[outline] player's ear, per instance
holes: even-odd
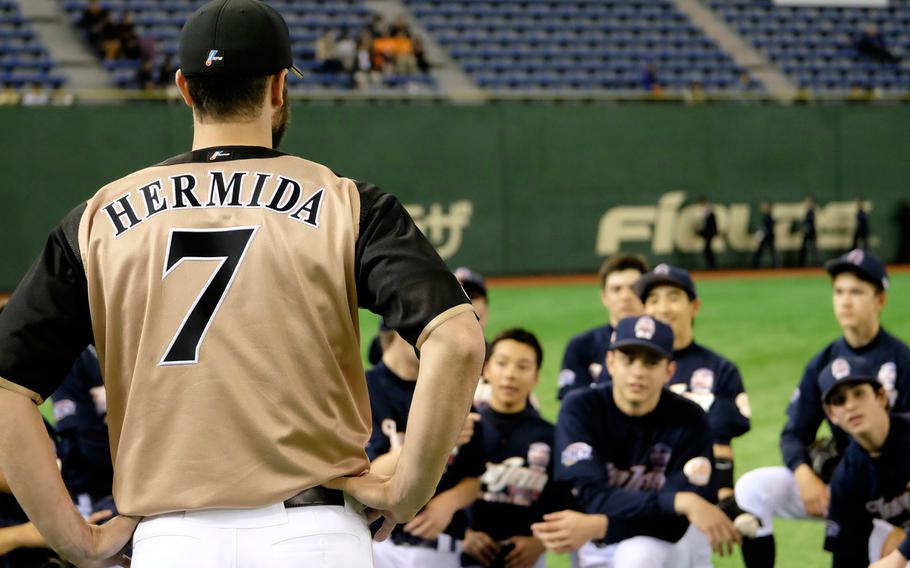
[[[667,375],[665,383],[670,381],[675,374],[677,369],[677,365],[675,361],[668,361],[667,368]]]
[[[613,350],[609,350],[606,355],[605,364],[609,372],[612,376],[613,373],[612,366],[613,368],[615,357]]]
[[[826,416],[831,423],[835,425],[840,427],[836,415],[832,412],[832,408],[830,405],[823,403],[822,406]]]
[[[691,301],[692,313],[693,319],[699,312],[702,304],[701,304],[701,299],[697,298]]]
[[[185,78],[180,69],[177,69],[175,76],[175,83],[186,105],[191,108],[193,107],[193,101],[188,89],[187,79]]]
[[[284,94],[288,70],[286,68],[272,77],[269,84],[270,86],[270,96],[273,109],[274,108],[279,108],[285,105],[287,102]]]

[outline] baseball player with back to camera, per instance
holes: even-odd
[[[552,452],[556,427],[541,417],[527,400],[538,383],[543,350],[536,336],[526,330],[515,328],[502,331],[493,339],[486,372],[491,388],[490,404],[480,409],[482,448],[486,469],[481,478],[481,496],[471,508],[470,527],[465,536],[461,566],[496,568],[543,568],[546,564],[544,543],[532,534],[531,526],[546,514],[575,506],[568,483],[554,481]]]
[[[557,424],[556,448],[561,460],[556,464],[556,479],[572,482],[582,511],[595,523],[584,523],[585,537],[593,539],[579,548],[579,565],[584,568],[678,568],[711,566],[711,548],[720,553],[728,553],[741,537],[730,520],[715,504],[717,492],[712,482],[712,439],[707,416],[698,405],[664,388],[674,374],[672,328],[647,315],[620,320],[606,359],[613,383],[572,393],[564,401]],[[553,551],[564,552],[578,545],[580,524],[570,531],[550,531],[549,521],[542,526],[535,525],[534,532]],[[701,546],[707,536],[711,546]]]
[[[851,437],[830,482],[831,495],[826,532],[825,549],[832,552],[832,568],[865,568],[870,562],[902,567],[908,566],[906,552],[910,550],[910,539],[902,538],[896,543],[897,548],[882,559],[882,550],[873,551],[867,548],[875,518],[896,526],[906,525],[910,519],[910,462],[907,458],[910,447],[910,416],[903,414],[889,415],[890,399],[877,378],[878,368],[862,357],[841,357],[833,360],[819,375],[819,387],[826,416]],[[895,533],[904,538],[903,530]]]
[[[109,184],[63,218],[0,317],[0,465],[12,490],[50,545],[80,567],[113,562],[133,535],[133,568],[286,566],[369,567],[372,563],[368,520],[382,515],[385,521],[375,538],[385,539],[395,523],[408,521],[431,497],[466,416],[482,365],[483,339],[476,317],[460,286],[397,200],[374,186],[338,176],[326,167],[276,150],[288,120],[287,71],[293,66],[288,28],[278,12],[259,0],[215,0],[200,7],[185,23],[179,45],[178,89],[194,114],[193,150]],[[88,525],[70,501],[36,405],[55,391],[75,359],[91,343],[95,344],[106,388],[115,499],[121,514],[102,526]],[[359,351],[358,306],[374,311],[423,354],[405,443],[392,476],[372,474],[364,448],[370,435],[369,400]]]
[[[730,361],[696,342],[694,336],[695,319],[702,306],[695,284],[687,270],[661,263],[635,283],[634,288],[644,304],[645,313],[670,325],[674,333],[674,361],[677,369],[669,384],[670,390],[699,404],[707,413],[713,441],[714,473],[718,493],[719,505],[746,535],[753,535],[759,522],[754,516],[739,510],[734,499],[734,456],[731,439],[744,435],[750,428],[751,408],[739,369]]]
[[[609,374],[604,365],[611,337],[617,323],[623,318],[642,314],[641,301],[633,289],[634,284],[648,269],[646,261],[638,255],[619,252],[611,256],[601,265],[598,275],[601,303],[608,312],[609,320],[607,324],[596,327],[575,336],[570,340],[565,350],[561,369],[558,379],[558,399],[563,400],[566,395],[573,390],[581,388],[589,388],[592,384],[609,381]]]
[[[446,465],[444,472],[432,498],[409,523],[395,528],[390,539],[374,545],[374,559],[376,568],[458,567],[461,543],[468,522],[463,509],[472,504],[479,494],[480,486],[479,478],[484,470],[481,441],[480,426],[475,426],[477,415],[472,414],[466,422]],[[407,432],[421,362],[410,345],[397,333],[382,326],[380,333],[383,349],[382,361],[366,373],[373,421],[372,433],[367,448],[372,473],[393,474],[399,463]]]
[[[755,514],[762,522],[756,538],[745,542],[743,549],[744,560],[748,568],[765,568],[774,566],[775,550],[772,523],[774,517],[801,519],[824,519],[829,509],[830,493],[827,483],[848,442],[848,435],[825,415],[817,377],[836,358],[861,356],[877,367],[877,376],[895,412],[910,411],[910,348],[882,327],[880,319],[887,300],[888,279],[885,267],[879,259],[865,251],[855,250],[825,264],[832,281],[833,312],[844,335],[825,347],[810,360],[787,408],[787,422],[781,434],[780,445],[785,466],[760,468],[746,473],[736,483],[735,494],[738,505],[744,510]],[[871,551],[881,551],[894,527],[877,519],[868,544]],[[819,427],[827,419],[833,438],[815,441]]]

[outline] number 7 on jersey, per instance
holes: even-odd
[[[168,241],[162,279],[167,278],[183,261],[218,261],[218,266],[204,286],[178,328],[158,365],[182,365],[198,363],[201,344],[228,292],[259,226],[219,229],[171,229]]]

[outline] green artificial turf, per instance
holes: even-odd
[[[706,279],[696,282],[703,305],[696,321],[695,339],[736,363],[740,369],[752,403],[752,431],[734,442],[737,476],[753,468],[782,464],[778,448],[778,436],[785,419],[786,405],[801,376],[804,365],[820,349],[841,334],[832,313],[829,279],[819,271],[818,275],[798,275],[777,277]],[[566,285],[512,285],[490,286],[490,320],[486,335],[491,338],[502,329],[519,325],[536,333],[545,349],[540,383],[536,392],[544,415],[552,421],[557,417],[556,382],[564,347],[572,335],[604,323],[606,315],[600,304],[596,284]],[[829,556],[821,550],[823,526],[820,522],[781,521],[774,522],[777,541],[777,566],[781,568],[822,568],[830,565]],[[883,317],[883,323],[890,332],[906,340],[910,337],[910,274],[893,274],[890,296]],[[376,318],[362,311],[364,348],[376,331]],[[717,568],[743,567],[738,551],[733,558],[715,558]],[[559,568],[570,566],[566,557],[551,556],[548,566]]]

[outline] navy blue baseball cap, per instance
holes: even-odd
[[[649,293],[654,287],[662,285],[668,285],[684,290],[691,300],[697,299],[697,294],[696,287],[688,271],[684,269],[666,264],[659,264],[652,271],[645,274],[633,285],[633,290],[644,303]]]
[[[466,292],[470,292],[470,288],[475,289],[485,297],[488,295],[484,277],[479,273],[467,267],[462,266],[455,269],[454,274],[456,278],[465,290]]]
[[[882,291],[886,291],[889,286],[888,275],[884,263],[874,255],[861,249],[855,249],[839,257],[829,261],[825,264],[825,268],[832,278],[844,272],[851,272],[861,279],[874,285]]]
[[[663,357],[672,360],[673,356],[673,344],[674,338],[672,328],[666,324],[646,315],[624,318],[618,323],[611,339],[609,350],[613,350],[632,346],[643,347],[656,352]]]
[[[843,384],[857,384],[868,383],[877,388],[881,388],[881,384],[877,377],[876,368],[864,357],[839,357],[826,366],[819,376],[818,380],[823,402],[828,403],[828,399],[837,387]]]
[[[274,8],[259,0],[213,0],[203,5],[190,15],[181,31],[178,48],[181,72],[186,77],[211,77],[264,76],[276,74],[283,69],[290,69],[300,76],[300,71],[293,63],[290,34],[285,20]]]

